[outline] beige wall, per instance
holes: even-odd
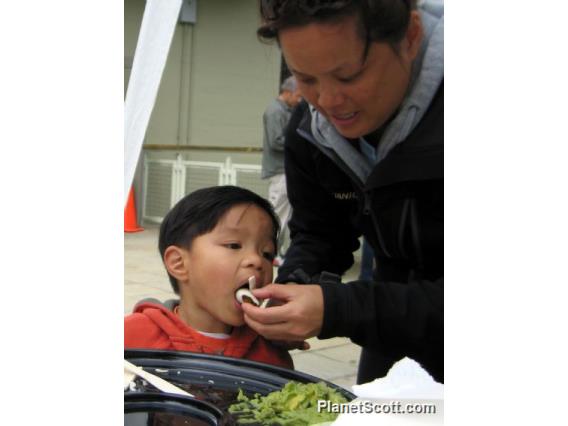
[[[262,147],[262,114],[270,99],[277,95],[280,65],[280,55],[277,46],[262,44],[257,40],[255,32],[258,25],[257,0],[197,0],[197,24],[177,24],[157,98],[146,135],[145,144],[236,146]],[[137,36],[145,4],[145,0],[125,0],[125,82],[130,71],[129,65],[134,54]]]
[[[197,19],[195,24],[177,24],[154,107],[144,141],[144,146],[153,145],[234,147],[262,148],[262,114],[270,100],[277,95],[280,69],[280,53],[277,46],[260,43],[256,37],[258,22],[257,0],[197,0]],[[174,159],[179,152],[185,160],[223,162],[228,155],[234,162],[261,165],[261,152],[236,152],[192,150],[143,150],[150,159]],[[128,82],[146,0],[124,0],[124,27],[125,89]],[[148,203],[156,203],[155,193],[160,198],[169,190],[166,182],[153,182],[154,192],[146,191],[141,156],[134,180],[137,199],[137,211],[141,213],[144,197]]]
[[[195,29],[194,46],[194,65],[192,69],[192,87],[194,96],[191,97],[190,118],[190,142],[199,145],[229,145],[262,146],[262,114],[267,104],[278,92],[278,83],[280,63],[278,48],[258,42],[255,33],[258,21],[257,0],[231,1],[213,0],[198,2],[198,25]]]

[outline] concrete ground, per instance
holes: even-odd
[[[125,268],[124,295],[124,313],[129,314],[137,301],[147,297],[153,297],[163,301],[174,297],[157,249],[158,229],[157,225],[147,225],[142,233],[124,233]],[[324,340],[313,338],[309,340],[312,349],[305,351],[295,350],[291,352],[296,370],[304,372],[327,380],[348,389],[356,382],[357,367],[360,351],[360,347],[352,343],[347,338],[335,338]],[[345,280],[353,280],[358,276],[359,266],[356,262],[352,269],[346,273]]]

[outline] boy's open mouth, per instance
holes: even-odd
[[[244,282],[237,290],[238,291],[240,289],[250,289],[249,281],[248,280]]]
[[[256,277],[252,276],[248,278],[248,279],[235,293],[235,297],[239,303],[250,303],[258,307],[266,307],[269,299],[262,301],[256,298],[252,293],[252,289],[256,288]]]
[[[251,290],[256,287],[256,277],[252,276],[236,291],[235,296],[238,302],[242,304],[245,303],[250,303],[260,307],[260,301],[253,295]]]
[[[240,288],[235,294],[235,296],[238,302],[242,304],[245,303],[250,303],[255,305],[256,306],[260,306],[260,302],[252,293],[248,288]]]

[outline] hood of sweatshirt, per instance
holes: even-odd
[[[180,351],[189,351],[229,356],[234,357],[244,357],[258,337],[254,331],[247,327],[234,327],[230,336],[228,339],[218,339],[204,335],[193,329],[180,319],[172,310],[160,303],[144,302],[136,305],[134,313],[142,314],[150,320],[157,329],[161,330],[161,334],[168,337],[173,348]]]

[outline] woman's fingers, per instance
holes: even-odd
[[[244,317],[248,326],[264,337],[269,340],[293,340],[289,335],[286,329],[287,328],[287,324],[283,322],[272,322],[268,323],[260,322],[251,315],[250,317],[247,313],[249,306],[243,307],[245,313]]]
[[[284,285],[272,284],[262,289],[254,292],[255,296],[262,298],[268,297],[277,299],[285,303],[281,305],[262,309],[248,304],[242,306],[247,324],[258,333],[270,340],[293,340],[300,341],[319,334],[323,321],[323,294],[319,285],[298,285],[290,284]]]
[[[249,303],[241,305],[244,312],[247,317],[263,324],[276,324],[286,322],[290,315],[287,312],[289,309],[286,304],[277,306],[273,306],[265,308],[261,308]]]
[[[285,301],[289,300],[289,298],[293,296],[294,292],[292,287],[296,284],[285,284],[287,285],[279,284],[270,284],[261,288],[256,289],[252,292],[257,298],[264,299],[268,298],[273,299],[277,299]]]

